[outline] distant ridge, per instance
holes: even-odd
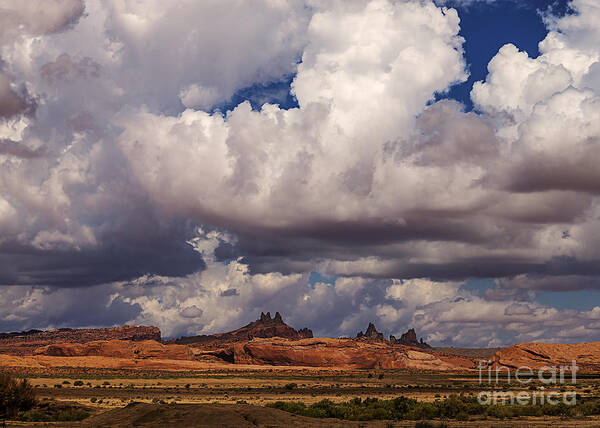
[[[30,353],[34,349],[43,346],[59,343],[83,343],[101,340],[111,340],[115,339],[137,341],[150,340],[161,341],[161,332],[157,327],[151,326],[136,326],[126,325],[121,327],[90,329],[81,329],[63,328],[45,331],[37,330],[31,330],[22,332],[4,333],[0,334],[0,352],[10,349],[12,353],[23,354]]]

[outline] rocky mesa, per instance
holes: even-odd
[[[461,370],[473,367],[473,362],[467,358],[436,355],[418,350],[402,345],[398,345],[385,341],[366,341],[358,339],[342,339],[320,338],[304,339],[295,341],[277,338],[270,339],[257,339],[244,343],[235,343],[231,351],[233,361],[238,364],[258,364],[319,367],[332,367],[362,369],[394,369],[453,370]]]
[[[39,355],[63,357],[90,357],[88,356],[119,358],[146,359],[152,358],[176,360],[190,360],[194,359],[194,355],[192,351],[188,346],[172,344],[173,345],[166,345],[153,340],[134,341],[128,340],[111,340],[107,341],[94,341],[83,343],[67,343],[46,345],[35,350],[33,355]]]
[[[278,311],[272,319],[270,312],[261,314],[259,319],[233,331],[219,334],[184,337],[177,339],[172,339],[167,343],[181,344],[185,344],[193,346],[218,346],[225,343],[253,340],[255,338],[265,338],[278,337],[296,340],[306,338],[312,338],[313,334],[311,330],[307,328],[296,330],[284,322]]]
[[[126,325],[121,327],[93,329],[76,329],[64,328],[45,331],[35,330],[18,333],[5,333],[0,336],[0,352],[16,355],[31,355],[35,349],[48,345],[66,343],[84,343],[103,340],[105,341],[118,339],[118,340],[141,341],[148,340],[161,341],[161,332],[157,327],[151,326],[136,326]]]

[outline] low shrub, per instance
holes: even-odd
[[[29,410],[25,412],[19,412],[18,419],[25,422],[48,422],[52,421],[51,416],[44,412],[39,410]]]
[[[82,409],[67,409],[60,412],[56,417],[56,421],[64,422],[71,421],[80,421],[88,417],[89,413]]]
[[[379,420],[428,420],[443,418],[465,421],[469,420],[471,415],[478,415],[484,418],[506,419],[524,416],[557,416],[566,417],[578,415],[600,415],[600,399],[577,402],[575,406],[560,403],[556,405],[544,404],[521,405],[517,404],[495,404],[485,405],[479,404],[476,398],[472,396],[460,396],[452,395],[445,399],[432,402],[420,402],[412,398],[400,397],[390,400],[382,400],[375,398],[354,398],[346,402],[335,403],[330,400],[324,400],[308,405],[301,402],[287,402],[277,401],[266,406],[305,416],[320,418],[333,418],[358,421]]]
[[[34,389],[27,379],[23,379],[19,381],[4,373],[0,373],[0,416],[5,417],[12,417],[21,411],[29,411],[36,403],[36,399]]]

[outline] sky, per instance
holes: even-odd
[[[0,331],[66,327],[102,327],[126,324],[157,325],[165,337],[215,333],[234,329],[253,320],[263,311],[279,311],[291,326],[311,328],[317,336],[351,336],[373,321],[382,332],[398,336],[412,326],[433,346],[499,346],[528,341],[565,342],[596,341],[600,334],[600,169],[600,4],[595,0],[358,0],[354,2],[321,0],[214,0],[177,2],[112,0],[0,0]]]

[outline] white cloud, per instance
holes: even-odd
[[[457,14],[450,10],[445,13],[431,5],[412,2],[392,4],[384,1],[336,4],[330,9],[325,5],[313,4],[315,11],[308,28],[308,44],[292,86],[300,108],[285,110],[267,104],[259,111],[253,111],[248,103],[242,103],[224,117],[188,109],[177,117],[142,112],[119,117],[117,124],[124,129],[118,140],[136,175],[154,200],[168,210],[186,211],[220,225],[237,224],[243,227],[308,227],[319,218],[325,221],[361,221],[368,217],[381,218],[390,224],[402,222],[403,210],[447,203],[437,198],[452,198],[448,193],[439,196],[439,187],[450,182],[451,191],[461,192],[483,173],[480,167],[451,171],[412,165],[410,159],[393,161],[393,150],[401,151],[403,140],[413,138],[416,117],[437,91],[444,91],[451,83],[465,78]],[[415,199],[417,188],[432,200]],[[459,108],[451,105],[445,110],[451,114]],[[210,182],[211,186],[197,186],[202,181]],[[429,183],[423,183],[423,176],[430,176]]]
[[[302,50],[309,12],[303,1],[262,0],[249,2],[234,0],[226,2],[214,0],[167,3],[157,0],[142,3],[120,0],[101,2],[107,13],[105,26],[107,34],[114,45],[118,60],[114,71],[120,85],[127,88],[128,96],[153,108],[173,112],[180,110],[179,94],[183,94],[182,101],[187,107],[206,108],[228,100],[237,89],[257,83],[273,81],[295,72],[297,62]]]
[[[20,36],[27,35],[36,36],[51,33],[60,32],[77,21],[84,11],[84,5],[82,0],[30,0],[25,2],[10,0],[0,0],[0,44],[13,41]]]
[[[81,2],[56,0],[52,15],[40,15],[38,3],[9,3],[14,21],[1,29],[0,115],[9,119],[0,124],[0,282],[35,286],[15,293],[3,318],[53,325],[67,317],[28,312],[32,298],[50,305],[61,296],[69,301],[91,293],[112,297],[118,317],[159,324],[167,333],[220,331],[251,320],[259,309],[287,311],[297,327],[330,313],[326,334],[351,334],[375,317],[396,334],[410,323],[441,342],[459,332],[457,343],[465,343],[481,327],[495,344],[506,339],[484,325],[497,322],[520,337],[556,338],[555,313],[540,305],[514,306],[521,288],[563,289],[552,276],[569,279],[569,287],[596,287],[599,222],[600,55],[599,8],[595,1],[574,0],[577,14],[547,21],[551,31],[540,45],[541,56],[532,59],[512,45],[503,47],[489,65],[488,77],[473,88],[472,97],[481,112],[464,113],[459,102],[432,100],[466,75],[459,18],[454,10],[437,8],[431,1],[244,1],[165,2],[87,1],[84,16]],[[286,110],[270,103],[255,111],[246,101],[228,112],[208,113],[243,87],[281,80],[291,75],[299,107]],[[460,280],[471,276],[503,278],[500,287],[483,298],[460,290]],[[333,284],[308,284],[310,270],[345,275]],[[59,291],[46,285],[90,285],[105,282],[107,291]],[[186,246],[197,225],[214,234]],[[408,279],[402,286],[371,277]],[[226,251],[233,263],[223,264],[217,252]],[[424,277],[459,280],[441,285]],[[215,227],[236,238],[220,239]],[[80,315],[91,324],[104,319]]]

